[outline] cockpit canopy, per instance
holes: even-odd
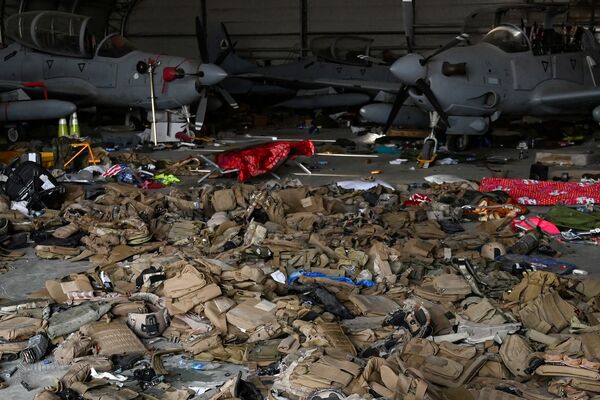
[[[351,36],[324,36],[313,39],[310,44],[311,51],[315,56],[325,60],[339,63],[357,65],[367,65],[368,61],[358,58],[359,55],[368,55],[370,51],[370,47],[374,39]]]
[[[526,52],[531,50],[531,45],[528,37],[521,30],[514,26],[510,25],[501,25],[491,30],[488,34],[484,36],[481,42],[491,44],[508,53]]]
[[[6,19],[5,30],[8,37],[16,42],[33,49],[55,55],[86,58],[92,58],[95,43],[89,28],[91,21],[90,17],[56,11],[33,11],[13,15]]]
[[[99,57],[116,58],[120,58],[128,54],[136,49],[134,45],[125,38],[119,35],[114,34],[108,36],[102,41],[98,47],[97,54]]]

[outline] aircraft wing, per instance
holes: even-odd
[[[42,81],[44,82],[23,82],[4,80],[0,80],[0,93],[21,89],[26,91],[31,90],[48,90],[52,95],[56,95],[60,97],[69,97],[79,99],[93,98],[97,92],[96,88],[88,82],[81,80],[75,80],[68,78],[58,78]]]
[[[378,91],[382,91],[394,93],[398,92],[401,88],[402,84],[398,82],[393,82],[373,81],[363,80],[323,79],[318,79],[313,82],[329,86],[335,87],[346,88],[351,88],[359,90]]]
[[[592,89],[575,91],[568,92],[570,91],[541,95],[534,99],[534,103],[536,103],[553,107],[558,107],[575,108],[587,105],[596,105],[600,104],[600,88],[596,88]]]
[[[281,86],[289,88],[319,88],[324,86],[312,80],[302,80],[291,77],[282,76],[276,75],[269,75],[257,73],[246,73],[244,74],[240,74],[233,76],[236,78],[246,79],[258,82],[267,83],[272,85]]]
[[[88,82],[80,79],[64,78],[52,78],[44,81],[49,92],[54,95],[58,95],[60,97],[66,97],[83,100],[87,98],[94,98],[97,94],[97,88]]]
[[[21,83],[16,81],[0,80],[0,92],[6,92],[10,91],[24,88],[24,87]]]
[[[309,87],[323,87],[330,86],[336,88],[344,88],[362,91],[382,91],[394,93],[398,92],[402,86],[401,83],[377,81],[341,79],[326,79],[302,80],[280,76],[272,76],[255,73],[248,73],[234,76],[238,78],[248,79],[258,81],[263,81],[276,84],[297,86],[302,85]]]

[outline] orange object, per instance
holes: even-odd
[[[70,146],[75,149],[80,148],[69,160],[65,162],[64,167],[67,167],[71,163],[81,154],[87,149],[89,153],[88,163],[95,165],[101,162],[100,160],[95,158],[93,151],[89,142],[85,142],[81,143],[72,143]]]
[[[427,168],[435,161],[437,157],[437,153],[435,153],[432,159],[428,160],[421,159],[421,155],[418,156],[417,159],[420,168]]]

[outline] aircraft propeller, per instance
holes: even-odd
[[[403,25],[405,33],[407,45],[408,52],[412,54],[412,47],[414,44],[414,13],[413,0],[402,0],[402,9]]]
[[[202,88],[200,94],[200,100],[195,115],[195,125],[196,130],[200,131],[203,126],[207,108],[208,102],[208,92],[207,88]]]
[[[210,62],[210,56],[207,43],[207,35],[204,29],[201,19],[197,16],[195,19],[195,29],[197,44],[202,63],[206,63]],[[205,86],[200,91],[200,100],[195,114],[196,118],[195,126],[197,130],[201,130],[208,105],[208,96],[209,92]],[[234,109],[238,109],[239,105],[231,95],[223,88],[219,84],[211,85],[223,99]],[[230,53],[234,52],[234,46],[236,45],[231,43],[229,35],[224,25],[222,25],[225,32],[228,44],[228,48],[217,57],[213,64],[219,67]]]
[[[424,59],[422,60],[421,64],[423,65],[427,64],[429,60],[438,55],[468,40],[469,36],[467,33],[462,33],[443,46],[435,51]]]
[[[400,109],[408,97],[409,91],[411,88],[423,93],[433,108],[439,115],[442,122],[449,127],[448,117],[437,98],[426,81],[427,75],[426,64],[436,56],[454,47],[468,39],[468,34],[463,33],[458,36],[428,56],[424,58],[420,55],[415,53],[410,53],[400,58],[390,67],[390,71],[404,84],[397,94],[383,132],[387,132],[391,127]]]
[[[207,46],[206,40],[202,40],[203,37],[206,37],[200,17],[196,16],[195,21],[195,30],[197,42],[198,49],[201,60],[203,63],[209,61],[209,54]]]

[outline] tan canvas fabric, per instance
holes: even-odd
[[[41,319],[25,317],[5,317],[0,320],[0,339],[8,341],[15,341],[29,338],[37,333],[43,327],[43,322]]]
[[[231,211],[235,209],[237,205],[236,197],[232,189],[225,189],[223,190],[218,190],[213,193],[212,203],[214,210],[218,212],[221,211]]]
[[[509,335],[500,348],[500,355],[505,365],[515,376],[522,377],[527,377],[525,370],[528,366],[529,357],[533,351],[523,336],[515,335]]]
[[[71,362],[76,358],[86,355],[92,350],[92,339],[77,332],[72,334],[54,350],[54,354],[56,361],[62,364],[67,364]]]
[[[142,353],[146,353],[146,349],[144,345],[125,323],[118,321],[107,322],[101,321],[81,327],[81,332],[92,339],[95,347],[98,348],[98,354],[105,356]]]

